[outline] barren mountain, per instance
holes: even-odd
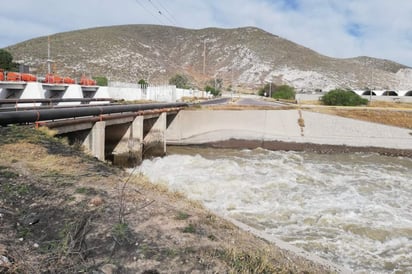
[[[378,89],[388,88],[395,89],[410,89],[412,85],[412,69],[391,61],[366,57],[343,59],[331,58],[277,36],[256,28],[250,27],[231,29],[223,29],[211,28],[195,30],[164,26],[144,25],[125,25],[87,29],[50,35],[51,57],[54,61],[54,70],[57,74],[78,77],[84,73],[95,76],[106,76],[110,81],[135,82],[143,78],[153,84],[167,83],[170,78],[177,73],[187,75],[193,86],[202,88],[207,80],[222,78],[225,88],[233,86],[237,89],[255,89],[268,80],[278,84],[284,83],[305,90],[321,89],[325,90],[337,87],[347,87],[358,89],[368,87]],[[15,60],[21,60],[30,65],[40,75],[45,74],[47,69],[46,61],[47,57],[48,37],[39,37],[6,48],[13,54]]]

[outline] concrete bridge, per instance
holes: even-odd
[[[93,107],[20,111],[0,112],[0,125],[4,126],[10,124],[35,123],[37,127],[45,126],[56,131],[59,136],[67,137],[71,144],[82,144],[90,154],[102,161],[107,159],[112,160],[115,165],[134,166],[141,161],[144,156],[163,156],[166,152],[166,141],[165,136],[166,130],[173,120],[178,112],[188,104],[180,103],[164,103],[162,104],[118,105]]]
[[[375,96],[402,96],[400,97],[407,96],[412,96],[412,90],[400,90],[388,89],[385,89],[381,90],[354,90],[355,93],[362,96],[366,96],[370,95]]]
[[[126,166],[134,166],[142,161],[144,156],[164,156],[166,153],[166,145],[165,134],[168,124],[176,115],[179,110],[166,110],[143,112],[136,115],[119,115],[101,116],[96,119],[85,119],[74,124],[72,120],[64,123],[52,122],[41,124],[57,131],[60,136],[67,137],[72,144],[77,143],[82,144],[89,153],[100,160],[111,160],[115,165]]]

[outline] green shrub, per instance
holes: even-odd
[[[221,93],[220,89],[212,87],[213,86],[206,85],[208,86],[205,86],[204,90],[211,93],[213,96],[217,96],[221,95]]]
[[[142,79],[141,78],[138,82],[138,83],[142,89],[144,89],[148,87],[148,82],[146,80]]]
[[[265,96],[265,88],[260,88],[258,91],[258,95],[261,96]]]
[[[280,99],[293,100],[295,97],[295,91],[293,87],[287,85],[283,85],[279,86],[273,84],[270,86],[271,84],[266,84],[263,88],[259,89],[258,94],[260,96],[269,96],[271,93],[271,97],[276,99]]]
[[[185,75],[177,74],[168,80],[170,85],[174,85],[178,88],[182,88],[186,89],[189,88],[189,80]]]
[[[99,86],[108,86],[108,81],[107,77],[103,76],[97,76],[95,77],[92,78],[97,82],[95,83]]]
[[[196,229],[194,225],[193,224],[189,224],[189,225],[184,228],[183,228],[182,232],[185,233],[196,233]]]
[[[324,105],[343,106],[351,106],[366,105],[368,102],[368,100],[363,98],[352,91],[350,90],[336,89],[330,91],[321,97],[320,100]]]
[[[286,85],[280,85],[282,86],[278,86],[273,90],[272,91],[272,98],[281,99],[285,99],[287,100],[296,98],[295,97],[295,91],[293,87]]]

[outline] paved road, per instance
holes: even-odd
[[[281,102],[273,101],[274,102],[261,100],[259,99],[245,98],[241,98],[235,103],[239,105],[254,106],[285,106],[286,104]]]
[[[281,102],[273,101],[266,101],[262,99],[259,97],[252,97],[238,98],[222,97],[223,98],[214,99],[205,101],[200,103],[202,105],[222,105],[230,103],[233,100],[236,105],[251,106],[269,106],[273,107],[284,106],[288,104],[286,104]]]
[[[230,98],[217,98],[219,99],[214,99],[205,101],[200,103],[202,105],[217,105],[226,104],[232,99]]]

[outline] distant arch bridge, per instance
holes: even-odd
[[[399,90],[385,89],[383,90],[353,90],[356,94],[366,96],[366,95],[371,96],[369,95],[376,96],[412,96],[412,90]]]

